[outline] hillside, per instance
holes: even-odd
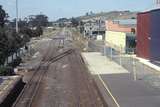
[[[109,19],[127,19],[136,18],[137,16],[137,12],[123,11],[110,11],[112,12],[107,12],[95,13],[91,15],[87,15],[78,17],[76,17],[82,20],[93,19],[98,18],[102,17],[100,18]]]

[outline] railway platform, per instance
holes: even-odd
[[[131,76],[131,72],[127,72],[124,68],[120,66],[106,57],[101,55],[101,53],[96,52],[90,53],[82,53],[83,56],[88,66],[88,68],[92,73],[95,77],[96,81],[98,85],[97,85],[101,92],[101,93],[106,100],[107,97],[107,102],[109,107],[159,107],[160,103],[159,101],[160,99],[160,90],[153,87],[141,80],[134,81],[133,77]]]
[[[22,89],[24,85],[24,83],[22,81],[22,77],[20,76],[0,76],[0,107],[10,107],[12,104],[16,99],[16,98]]]

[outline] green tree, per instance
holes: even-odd
[[[79,20],[75,18],[73,18],[71,19],[72,25],[73,27],[77,27],[79,24]]]
[[[4,27],[6,20],[7,15],[5,11],[5,9],[4,11],[1,5],[0,6],[0,63],[1,65],[4,64],[6,56],[8,55],[8,39],[5,33],[5,28]]]
[[[44,27],[48,26],[49,20],[48,22],[48,17],[45,15],[41,14],[39,15],[30,15],[29,18],[29,25],[32,27],[38,27],[39,26]]]
[[[6,17],[8,16],[5,11],[5,9],[4,11],[1,4],[0,7],[0,27],[2,27],[3,28],[6,21]]]
[[[41,26],[39,26],[36,28],[37,36],[39,36],[43,34],[43,30]]]
[[[84,22],[82,21],[81,20],[79,24],[80,26],[80,33],[83,33],[84,31]]]
[[[4,64],[5,58],[7,57],[8,53],[8,42],[9,44],[8,39],[5,33],[4,28],[0,28],[0,64]]]

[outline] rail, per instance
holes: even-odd
[[[22,104],[23,106],[24,107],[31,107],[32,105],[32,103],[37,93],[41,82],[44,76],[44,74],[48,71],[46,70],[41,70],[41,66],[44,64],[47,64],[47,67],[51,64],[70,54],[75,50],[72,49],[70,49],[56,56],[51,58],[45,63],[40,63],[40,64],[36,71],[33,75],[31,79],[24,88],[21,93],[12,107],[17,107]],[[26,91],[27,93],[30,92],[29,95],[28,93],[26,98],[25,93]],[[22,103],[23,101],[23,105]]]

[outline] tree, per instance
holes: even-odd
[[[6,21],[6,17],[8,16],[4,10],[3,9],[1,4],[0,6],[0,27],[2,27],[3,28]]]
[[[75,18],[73,18],[71,19],[72,25],[73,27],[77,27],[79,24],[79,20]]]
[[[1,4],[0,6],[0,64],[4,64],[5,59],[8,54],[8,39],[5,33],[5,28],[4,27],[6,20],[7,15],[5,11],[3,10]]]
[[[94,14],[91,10],[90,13],[91,16],[94,15]]]
[[[38,15],[33,15],[29,16],[29,25],[32,27],[38,27],[39,26],[44,27],[48,26],[49,20],[48,22],[48,17],[46,15],[40,14]]]
[[[19,19],[18,24],[20,29],[21,28],[26,27],[28,24],[26,20]]]
[[[5,59],[8,54],[8,42],[9,44],[8,39],[5,33],[4,28],[0,28],[0,64],[4,64]]]
[[[89,16],[89,15],[88,11],[85,15],[85,16]]]
[[[69,21],[69,19],[65,18],[61,18],[56,21],[57,22],[61,23]]]
[[[39,36],[43,34],[43,30],[42,27],[38,26],[35,31],[37,36]]]
[[[80,26],[80,33],[83,33],[84,31],[84,22],[82,21],[79,22]]]
[[[36,19],[35,19],[37,22],[38,27],[39,26],[43,26],[44,27],[48,26],[48,17],[45,15],[39,14],[41,15],[36,15]]]
[[[18,27],[21,29],[21,28],[26,27],[28,26],[28,22],[24,19],[19,19],[18,23]],[[16,18],[14,19],[10,22],[11,27],[14,28],[16,27]]]
[[[23,47],[26,43],[27,42],[30,40],[28,33],[27,35],[28,31],[27,33],[22,33],[21,31],[23,30],[20,30],[28,26],[28,24],[27,20],[21,20],[20,18],[19,22],[20,32],[18,33],[16,33],[15,29],[12,29],[16,27],[15,26],[16,21],[14,19],[13,22],[9,22],[11,23],[9,24],[13,26],[6,26],[8,22],[7,23],[8,14],[6,14],[6,13],[2,8],[2,6],[0,6],[0,65],[4,65],[5,60],[8,56],[12,55],[18,51],[19,49],[19,48]],[[31,34],[33,34],[32,32]]]
[[[136,19],[136,17],[131,17],[131,19]]]

